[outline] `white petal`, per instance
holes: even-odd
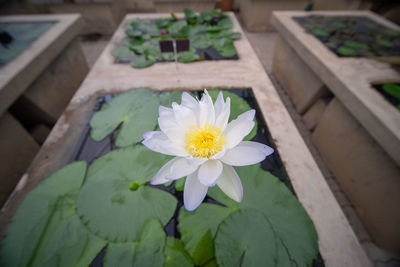
[[[174,117],[172,108],[168,108],[160,105],[158,110],[159,114],[159,117],[169,117],[167,116]]]
[[[179,105],[173,102],[172,106],[174,113],[176,121],[185,131],[186,132],[189,128],[197,123],[195,114],[192,109],[189,108],[182,105]]]
[[[200,166],[198,173],[198,178],[201,183],[206,186],[214,186],[217,180],[221,174],[223,169],[222,164],[219,160],[208,160]]]
[[[221,129],[221,131],[223,131],[225,130],[228,123],[229,118],[230,114],[230,100],[229,96],[226,100],[226,101],[220,114],[216,115],[215,126]]]
[[[166,179],[166,175],[170,172],[170,169],[172,165],[178,158],[174,158],[166,163],[154,176],[150,182],[150,184],[155,185],[163,184],[170,181],[171,180]]]
[[[223,111],[225,103],[224,100],[223,96],[222,91],[220,91],[214,105],[215,112],[215,116],[218,117],[221,112]]]
[[[215,119],[215,115],[214,106],[212,100],[207,91],[208,90],[205,90],[201,100],[199,103],[199,107],[200,107],[198,114],[198,122],[200,127],[207,123],[214,125]]]
[[[212,159],[219,159],[224,156],[227,151],[225,147],[226,146],[223,146],[221,151],[216,154],[215,155],[210,158]]]
[[[190,158],[186,158],[189,163],[189,164],[200,165],[204,163],[204,162],[208,160],[208,158],[202,158],[188,157]]]
[[[208,187],[201,184],[198,179],[197,176],[197,172],[194,172],[194,173],[188,176],[185,183],[184,190],[184,204],[185,208],[189,211],[191,211],[197,208],[201,203],[205,197],[207,193]]]
[[[224,134],[226,138],[226,145],[228,148],[232,148],[236,146],[244,137],[250,133],[255,124],[253,120],[255,114],[255,110],[250,110],[238,116],[238,118],[230,122],[227,126],[224,132]]]
[[[264,160],[266,157],[274,152],[274,149],[266,145],[257,142],[247,141],[243,141],[235,147],[227,151],[225,155],[219,159],[227,164],[234,166],[245,166],[255,164]]]
[[[170,171],[166,178],[170,180],[175,180],[188,175],[196,171],[198,167],[198,165],[194,165],[189,163],[186,158],[178,158],[172,165],[170,169]]]
[[[222,191],[229,197],[234,200],[238,202],[241,202],[243,198],[243,189],[240,178],[239,177],[233,167],[229,166],[230,165],[223,164],[223,171],[220,177],[217,182],[217,184]]]
[[[182,93],[181,104],[193,110],[196,110],[198,107],[198,101],[188,93],[187,92],[183,92],[185,93]]]
[[[168,155],[179,156],[187,156],[187,153],[184,147],[180,146],[177,145],[170,140],[165,134],[160,131],[154,131],[150,132],[146,132],[142,134],[145,140],[141,143],[153,151]]]

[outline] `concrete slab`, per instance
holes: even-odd
[[[293,17],[305,16],[313,14],[332,16],[336,15],[363,16],[367,17],[390,28],[400,31],[400,27],[368,11],[342,11],[332,12],[324,11],[312,12],[290,11],[276,11],[273,16],[272,21],[276,29],[284,40],[288,43],[297,54],[307,65],[335,95],[392,158],[400,166],[400,113],[381,96],[376,90],[371,87],[370,83],[379,80],[400,80],[400,74],[387,63],[377,61],[372,59],[360,58],[339,58],[317,39],[313,36],[307,33],[303,27],[293,20]]]
[[[234,43],[240,59],[236,61],[229,60],[196,62],[188,64],[178,63],[170,63],[156,64],[144,69],[134,69],[127,64],[114,64],[114,59],[110,52],[124,39],[124,26],[126,22],[137,17],[142,18],[156,18],[168,16],[168,14],[143,14],[127,16],[71,101],[68,107],[59,120],[26,174],[26,178],[18,186],[13,196],[3,208],[0,217],[1,233],[4,233],[7,223],[29,191],[36,186],[38,182],[46,177],[53,171],[65,165],[73,151],[73,147],[91,116],[90,112],[98,96],[105,93],[120,92],[133,88],[146,87],[157,91],[178,90],[201,90],[205,88],[218,88],[222,89],[237,88],[252,88],[260,108],[297,195],[316,226],[319,236],[320,251],[327,266],[373,266],[362,248],[323,176],[280,99],[275,89],[250,45],[233,14],[229,14],[233,18],[234,30],[242,33],[243,37]]]
[[[6,16],[0,17],[0,22],[24,22],[47,21],[56,21],[57,23],[35,41],[26,49],[10,62],[0,69],[0,114],[2,114],[18,97],[22,95],[29,86],[46,68],[54,59],[77,35],[81,29],[82,23],[80,16],[76,14],[69,14],[67,15],[36,15]]]

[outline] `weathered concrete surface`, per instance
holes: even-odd
[[[329,92],[322,82],[307,65],[286,42],[282,38],[278,38],[277,41],[273,60],[272,73],[277,80],[289,95],[294,103],[298,112],[303,114],[319,97],[329,94]]]
[[[218,88],[222,89],[237,88],[252,88],[264,118],[268,126],[280,156],[285,166],[297,196],[312,219],[319,235],[319,243],[322,256],[327,266],[372,266],[333,195],[313,158],[281,101],[275,89],[247,40],[245,35],[239,40],[234,42],[240,59],[236,61],[229,60],[196,62],[188,64],[178,63],[170,63],[156,64],[144,69],[133,69],[127,64],[115,64],[111,52],[124,39],[124,26],[126,22],[136,18],[156,18],[169,16],[167,14],[143,14],[127,16],[75,95],[59,120],[26,174],[27,179],[17,189],[14,196],[3,209],[0,219],[1,233],[3,233],[9,220],[28,192],[53,171],[64,166],[69,158],[79,137],[91,116],[90,112],[96,102],[96,97],[104,93],[119,92],[133,88],[146,87],[157,91],[178,90],[201,90],[205,88]],[[234,30],[243,33],[235,17],[231,14],[234,24]]]
[[[0,17],[0,22],[47,21],[57,21],[57,23],[9,63],[0,69],[0,116],[12,104],[45,69],[54,59],[78,34],[82,25],[82,21],[79,15],[74,14],[62,15],[32,15],[8,16]]]
[[[308,129],[312,131],[316,126],[321,118],[326,108],[327,104],[327,100],[322,98],[320,98],[311,106],[303,116],[303,119]]]
[[[306,0],[291,0],[287,1],[273,0],[240,0],[240,15],[247,30],[250,31],[273,31],[274,28],[270,22],[271,17],[274,10],[304,10],[308,3],[310,2]]]
[[[217,1],[219,0],[194,0],[196,1],[190,0],[152,0],[153,4],[155,8],[156,12],[160,13],[175,12],[182,12],[183,8],[188,8],[196,11],[199,12],[207,11],[214,8]]]
[[[74,40],[60,53],[48,67],[33,83],[24,93],[24,97],[31,103],[41,110],[51,121],[40,121],[40,118],[36,118],[38,122],[50,124],[54,124],[61,115],[67,106],[73,95],[79,87],[89,70],[85,59],[78,41]],[[23,108],[22,106],[20,112],[24,112]]]
[[[399,166],[400,164],[400,114],[393,105],[389,104],[377,91],[370,86],[370,83],[379,80],[400,80],[400,74],[388,64],[371,59],[359,58],[342,58],[338,57],[333,53],[315,37],[307,33],[293,18],[297,16],[305,16],[313,14],[326,15],[330,16],[335,15],[364,16],[395,30],[400,31],[400,27],[368,11],[307,12],[293,11],[276,11],[273,16],[273,23],[282,38],[295,50],[297,54],[333,93],[343,104],[350,112],[382,147]]]
[[[331,101],[319,122],[312,136],[313,141],[320,152],[324,160],[353,204],[376,243],[393,251],[400,251],[400,232],[398,228],[400,224],[399,204],[400,200],[400,169],[396,164],[336,98]]]
[[[51,4],[47,5],[47,9],[52,13],[60,14],[69,13],[76,13],[81,14],[84,22],[84,27],[80,33],[83,34],[95,33],[108,34],[112,34],[115,30],[126,12],[126,0],[111,0],[113,1],[90,3],[73,3]]]
[[[0,205],[3,205],[26,170],[29,166],[34,157],[39,150],[39,146],[35,141],[16,119],[10,114],[6,112],[0,118],[0,162],[1,160],[0,169]]]

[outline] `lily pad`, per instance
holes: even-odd
[[[112,51],[112,55],[115,57],[120,58],[125,58],[130,57],[135,55],[134,52],[128,47],[122,46],[117,48],[116,48]]]
[[[181,233],[181,239],[185,246],[185,248],[192,257],[196,265],[201,265],[208,261],[214,257],[213,242],[213,238],[217,230],[218,225],[231,213],[235,210],[234,209],[222,207],[222,206],[204,203],[197,209],[191,212],[186,211],[184,208],[181,208],[179,216],[179,229]]]
[[[218,237],[223,224],[228,221],[228,225],[233,224],[229,216],[235,216],[238,221],[244,220],[241,215],[234,215],[238,212],[254,211],[266,218],[265,227],[271,227],[274,239],[258,240],[254,247],[270,247],[271,251],[264,250],[258,257],[262,259],[264,254],[275,255],[275,264],[269,265],[269,258],[265,264],[253,266],[282,266],[286,263],[297,266],[310,266],[318,251],[317,235],[312,222],[299,202],[284,184],[277,178],[261,169],[259,163],[257,165],[235,168],[243,184],[244,198],[242,202],[238,203],[230,199],[216,186],[208,188],[208,196],[219,202],[222,206],[204,203],[192,213],[181,210],[179,228],[182,233],[182,238],[189,253],[194,248],[201,246],[201,233],[210,232]],[[227,261],[226,255],[230,255],[232,249],[236,251],[243,249],[242,245],[233,249],[232,244],[221,246],[222,241],[216,239],[215,247],[217,262],[221,265]],[[256,222],[240,222],[246,225],[235,229],[237,236],[247,228],[257,233],[261,229],[245,226],[254,223],[260,224]],[[200,220],[206,213],[213,216],[204,222]],[[264,244],[266,242],[274,243],[274,247]],[[246,254],[239,260],[245,260]],[[238,253],[235,259],[243,254]],[[255,214],[251,218],[260,216]],[[252,233],[245,233],[246,237]],[[213,212],[209,211],[211,205]]]
[[[143,55],[143,56],[138,57],[131,61],[130,65],[133,67],[138,68],[144,68],[152,65],[156,62],[155,59],[149,58],[145,58],[147,57]]]
[[[273,228],[266,218],[259,212],[252,210],[245,210],[234,213],[223,221],[219,226],[217,235],[215,239],[215,250],[217,262],[220,267],[241,266],[276,266],[277,258],[277,251],[276,240]]]
[[[0,249],[0,266],[71,266],[76,265],[87,266],[104,246],[106,242],[88,231],[76,215],[74,206],[76,198],[86,172],[86,163],[82,161],[70,164],[59,170],[43,181],[27,196],[9,225]]]
[[[163,92],[160,96],[160,105],[164,106],[165,107],[171,107],[172,103],[175,102],[180,103],[182,94],[182,91],[173,91],[169,92]]]
[[[103,261],[104,267],[125,266],[163,266],[164,260],[164,256],[163,251],[166,237],[161,225],[157,219],[150,219],[145,224],[139,240],[138,242],[114,243],[110,243],[107,248]]]
[[[400,100],[400,85],[394,84],[385,84],[383,85],[382,86],[382,90],[394,97]]]
[[[195,61],[199,59],[199,57],[194,49],[192,49],[190,50],[185,52],[181,52],[177,53],[179,63],[180,62],[187,63],[187,62],[191,62]]]
[[[229,122],[235,119],[240,115],[245,112],[252,109],[249,105],[244,99],[233,93],[225,91],[223,91],[223,95],[226,102],[226,98],[229,97],[231,101],[231,109],[230,113]],[[256,136],[257,132],[257,121],[258,120],[254,119],[255,125],[251,131],[251,132],[243,139],[248,141],[252,139]],[[213,101],[215,102],[218,96],[219,92],[219,90],[210,90],[209,93]]]
[[[203,49],[205,49],[211,46],[212,44],[208,38],[207,39],[206,35],[197,35],[190,40],[192,46],[196,48]]]
[[[137,88],[120,94],[110,101],[102,106],[102,109],[94,114],[90,122],[90,126],[92,127],[91,136],[95,141],[100,141],[115,130],[120,124],[121,126],[116,141],[116,145],[120,147],[127,146],[138,142],[142,140],[142,133],[146,131],[153,130],[157,124],[159,99],[153,92],[147,89]]]
[[[90,230],[105,239],[112,242],[127,242],[138,241],[141,232],[144,224],[149,218],[158,218],[164,226],[173,215],[176,208],[177,201],[174,196],[160,189],[145,185],[145,183],[151,179],[161,166],[167,162],[169,158],[159,153],[151,152],[145,147],[136,145],[111,152],[95,161],[89,169],[88,176],[84,185],[81,190],[77,203],[77,212],[83,221]]]
[[[180,240],[172,237],[168,237],[167,240],[165,248],[165,252],[166,258],[165,262],[164,267],[190,267],[194,266],[194,264],[191,258],[187,252],[185,250],[183,245]]]
[[[181,20],[174,22],[169,25],[168,28],[168,32],[172,33],[176,33],[180,32],[183,27],[187,25],[186,21],[182,20]]]
[[[231,19],[228,16],[227,18],[221,19],[218,23],[218,27],[221,27],[223,29],[229,29],[233,27],[233,23]]]
[[[357,52],[352,48],[351,48],[344,46],[340,46],[337,50],[337,51],[340,55],[347,56],[356,56],[357,54]]]

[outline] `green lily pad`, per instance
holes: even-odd
[[[112,55],[115,57],[120,58],[125,58],[129,57],[134,56],[134,55],[133,51],[129,49],[129,47],[122,46],[117,48],[116,48],[112,51]]]
[[[177,180],[176,179],[175,185],[175,189],[176,191],[180,191],[180,192],[184,190],[184,186],[186,179],[187,178],[182,178]]]
[[[194,266],[194,264],[191,258],[187,252],[185,250],[183,245],[180,240],[172,237],[168,237],[167,240],[165,248],[165,253],[166,257],[164,267],[190,267]]]
[[[157,124],[159,99],[153,92],[147,89],[139,88],[122,93],[107,103],[102,106],[102,109],[94,114],[90,122],[91,128],[92,126],[91,137],[98,142],[110,134],[121,124],[121,127],[116,139],[116,145],[120,147],[127,146],[138,142],[142,140],[142,133],[146,131],[153,130]]]
[[[357,52],[353,49],[345,46],[340,46],[337,50],[337,51],[340,55],[347,56],[357,56]]]
[[[212,44],[208,38],[204,35],[197,35],[190,39],[190,41],[192,46],[196,48],[203,49],[205,49],[211,46]]]
[[[196,265],[201,265],[208,261],[214,257],[213,240],[218,226],[233,210],[233,209],[211,204],[204,203],[195,210],[191,212],[186,211],[185,208],[181,208],[179,216],[179,229],[181,233],[181,239],[185,246],[185,248],[192,257]]]
[[[183,52],[181,52],[177,53],[178,59],[179,62],[186,63],[195,61],[199,59],[199,57],[196,53],[194,49],[191,49],[191,50]]]
[[[231,109],[230,113],[229,122],[235,119],[240,115],[245,112],[252,109],[249,105],[244,99],[233,93],[227,92],[228,91],[223,91],[223,95],[226,102],[226,97],[230,97],[231,103]],[[247,141],[252,139],[256,136],[257,132],[257,121],[258,120],[254,119],[255,125],[251,131],[251,132],[243,139]],[[219,92],[219,90],[210,90],[209,93],[213,101],[215,102],[218,96]]]
[[[382,86],[382,90],[394,97],[400,100],[400,85],[394,84],[385,84],[383,85]]]
[[[154,59],[150,58],[146,58],[146,56],[140,56],[131,61],[130,65],[133,67],[138,68],[144,68],[153,65],[156,61]]]
[[[324,37],[328,37],[330,34],[330,32],[329,31],[325,29],[318,28],[313,30],[312,29],[312,33],[313,33],[318,36]]]
[[[180,20],[179,21],[173,22],[168,26],[168,32],[172,33],[176,33],[180,32],[183,27],[187,25],[186,21]]]
[[[370,49],[369,45],[366,43],[359,42],[348,40],[347,40],[343,42],[344,46],[351,48],[358,49],[362,49],[366,50]]]
[[[252,210],[245,210],[236,212],[224,220],[220,225],[215,240],[215,248],[216,258],[219,266],[223,267],[238,266],[276,266],[277,258],[277,249],[274,231],[271,225],[262,213]]]
[[[134,258],[136,247],[137,242],[125,242],[123,243],[109,243],[106,250],[105,255],[103,259],[103,266],[106,267],[122,266],[127,267],[132,265]]]
[[[243,201],[238,203],[230,199],[216,186],[208,188],[208,196],[223,204],[222,206],[204,203],[191,213],[181,210],[179,226],[185,247],[189,253],[198,247],[209,247],[213,244],[202,244],[202,238],[201,234],[208,233],[215,237],[215,228],[217,239],[224,223],[230,220],[237,212],[254,211],[264,216],[272,229],[274,240],[263,240],[263,242],[273,242],[274,246],[270,247],[271,251],[264,250],[260,258],[265,254],[276,255],[274,258],[276,266],[287,266],[283,264],[299,266],[310,266],[318,251],[317,235],[312,222],[297,199],[282,182],[271,174],[261,169],[259,164],[250,166],[235,168],[243,184]],[[226,262],[226,255],[230,255],[230,250],[239,250],[228,245],[221,247],[221,240],[215,240],[215,248],[217,261],[220,265]],[[236,235],[240,235],[247,227],[257,233],[261,229],[247,226],[253,222],[246,222],[244,227],[236,228]],[[240,261],[245,260],[246,254],[240,253],[234,257],[241,257]],[[254,246],[269,247],[260,240]],[[271,266],[267,263],[253,266]],[[203,223],[202,218],[207,216]],[[246,232],[246,236],[252,234]],[[238,249],[244,249],[240,245]],[[255,261],[258,259],[246,259]],[[249,218],[259,216],[255,215]]]
[[[311,220],[300,203],[284,184],[277,178],[260,168],[259,164],[250,166],[235,168],[243,184],[243,202],[237,203],[229,198],[217,187],[213,187],[209,189],[208,194],[211,197],[222,203],[228,207],[237,208],[241,210],[247,210],[252,209],[261,212],[268,220],[271,224],[277,239],[283,243],[287,251],[287,256],[295,262],[297,266],[309,266],[318,253],[317,233]],[[286,259],[279,259],[280,262]]]
[[[103,261],[104,267],[123,266],[163,266],[164,260],[164,256],[163,252],[166,236],[159,221],[155,219],[150,219],[145,224],[139,240],[138,242],[114,243],[110,243],[107,248]]]
[[[81,190],[77,203],[77,213],[89,229],[103,238],[112,242],[130,242],[138,240],[144,224],[147,219],[152,218],[158,218],[164,226],[173,215],[176,207],[177,201],[174,196],[162,190],[145,185],[154,175],[170,158],[159,153],[153,152],[142,146],[137,145],[113,151],[96,160],[89,169],[86,181]]]
[[[233,27],[233,23],[231,19],[228,16],[227,18],[221,19],[218,23],[218,27],[219,27],[223,29],[229,29]]]
[[[161,56],[164,61],[174,61],[175,58],[174,53],[170,52],[172,53],[162,53]]]
[[[0,266],[88,266],[106,242],[88,231],[76,215],[74,206],[76,198],[86,172],[86,163],[82,161],[70,164],[59,170],[43,181],[34,189],[29,194],[19,208],[9,225],[0,249]]]
[[[162,19],[157,19],[155,23],[158,28],[161,29],[166,29],[169,25],[171,21],[169,18],[160,18]]]
[[[388,28],[387,27],[384,31],[384,33],[390,36],[399,36],[400,34],[398,31]]]
[[[183,91],[173,91],[169,92],[164,92],[161,94],[160,95],[160,105],[161,105],[165,107],[171,107],[172,103],[174,102],[179,103],[181,102],[182,92]]]
[[[190,9],[184,8],[183,10],[185,17],[186,21],[191,24],[196,24],[197,20],[197,15],[195,11]]]
[[[377,39],[376,42],[378,44],[385,47],[393,47],[394,45],[394,43],[390,41],[383,39]]]

